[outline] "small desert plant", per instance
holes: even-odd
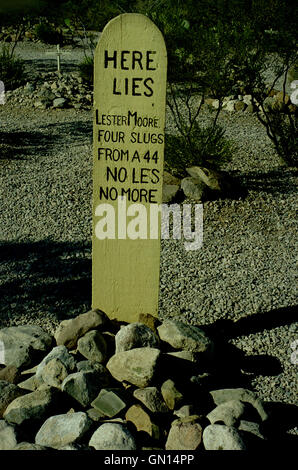
[[[20,59],[13,56],[8,46],[4,46],[0,52],[0,79],[4,84],[6,90],[11,90],[17,88],[23,84],[24,84],[26,77],[25,78],[24,62]]]
[[[170,169],[174,171],[177,176],[185,176],[187,167],[196,166],[202,166],[211,169],[219,169],[226,162],[230,160],[232,153],[232,148],[231,144],[224,136],[224,131],[217,123],[214,127],[212,124],[205,128],[200,127],[196,122],[187,135],[174,135],[166,134],[165,155],[166,166]]]
[[[93,77],[94,61],[93,57],[85,57],[85,58],[79,65],[79,69],[81,78],[90,85],[94,84],[93,83]]]

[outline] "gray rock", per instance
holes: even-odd
[[[50,385],[54,382],[56,386],[60,386],[63,381],[66,377],[68,373],[72,372],[75,368],[75,361],[72,355],[70,354],[65,346],[58,346],[53,348],[51,352],[46,356],[38,366],[36,371],[36,375],[37,379],[42,378],[42,380]],[[58,375],[55,377],[55,373]],[[49,372],[49,376],[47,375]],[[52,363],[49,365],[47,364]]]
[[[231,100],[227,102],[226,102],[223,107],[223,109],[227,111],[232,112],[235,110],[235,105],[237,102],[237,100]]]
[[[171,320],[165,320],[162,325],[157,328],[161,340],[167,342],[172,346],[177,349],[184,349],[188,351],[199,352],[204,352],[213,350],[213,343],[203,331],[197,327],[185,324],[184,323]]]
[[[240,435],[236,429],[230,426],[215,424],[207,426],[204,430],[203,435],[203,443],[206,450],[245,450],[246,447]]]
[[[174,415],[179,417],[180,418],[185,418],[190,416],[194,414],[194,409],[193,405],[185,405],[183,406],[177,410],[173,412]]]
[[[230,400],[232,401],[225,402],[219,405],[208,414],[207,417],[211,424],[216,424],[214,423],[222,422],[228,426],[232,426],[239,422],[240,417],[244,414],[245,408],[244,404],[240,401],[236,400]]]
[[[56,108],[64,108],[66,104],[66,99],[64,98],[57,98],[53,100],[53,107]]]
[[[100,310],[96,309],[85,313],[78,316],[72,319],[62,321],[57,329],[55,333],[55,338],[58,345],[65,345],[69,349],[75,348],[77,344],[78,339],[85,334],[90,330],[100,328],[101,330],[107,324],[109,320],[106,314]]]
[[[36,381],[41,380],[46,384],[55,387],[60,388],[63,381],[68,375],[69,371],[61,361],[61,360],[57,358],[53,358],[45,364],[40,375],[36,375]]]
[[[5,420],[0,420],[0,450],[13,450],[17,443],[17,436],[14,427],[8,424],[7,424]]]
[[[27,82],[25,87],[24,88],[24,94],[29,95],[33,93],[35,89],[34,85],[32,83],[28,82]]]
[[[109,384],[111,380],[111,376],[109,372],[105,366],[104,365],[97,362],[94,362],[87,360],[83,361],[80,361],[76,364],[78,372],[96,372],[99,381],[102,387],[104,387]]]
[[[191,351],[188,351],[184,350],[182,351],[168,352],[167,355],[175,357],[179,359],[182,359],[189,362],[196,363],[197,361],[197,355]]]
[[[248,104],[245,110],[246,113],[252,113],[254,112],[254,108],[253,104]]]
[[[165,448],[167,450],[196,450],[200,445],[202,441],[202,428],[200,424],[195,421],[199,418],[196,416],[190,416],[188,417],[179,419],[174,421],[171,426],[166,443]]]
[[[47,450],[47,448],[43,446],[41,446],[37,444],[25,442],[21,442],[15,446],[13,450],[30,450],[28,451],[35,450]]]
[[[93,408],[91,408],[86,411],[86,412],[88,416],[91,420],[95,422],[102,421],[103,418],[102,413],[100,413],[97,409]]]
[[[260,429],[260,425],[257,423],[250,421],[245,420],[241,420],[238,429],[239,431],[243,431],[251,434],[256,437],[261,439],[265,439],[265,438]]]
[[[15,366],[11,365],[9,366],[7,366],[0,370],[0,380],[2,380],[15,384],[20,380],[20,371]]]
[[[138,432],[145,433],[153,439],[156,440],[160,439],[160,429],[158,425],[153,422],[149,414],[144,410],[140,404],[136,404],[131,406],[127,411],[125,415],[126,422],[131,422],[135,427]]]
[[[31,377],[22,382],[18,383],[18,387],[25,390],[34,391],[36,390],[44,383],[41,377],[39,378],[35,377],[37,376],[35,375]]]
[[[36,435],[35,442],[39,445],[58,449],[67,445],[76,443],[82,439],[85,434],[90,428],[92,422],[84,412],[77,412],[53,416],[46,420]]]
[[[155,387],[147,387],[142,389],[138,389],[134,391],[133,396],[143,404],[153,413],[165,413],[169,411],[169,410],[164,401],[161,392]]]
[[[102,384],[98,375],[97,372],[91,371],[81,371],[68,375],[63,382],[61,387],[63,392],[67,393],[84,407],[88,406],[94,400],[102,386]]]
[[[29,421],[30,420],[41,420],[47,417],[51,412],[53,408],[55,401],[55,394],[52,389],[49,388],[44,390],[37,390],[28,394],[15,399],[7,408],[3,416],[7,422],[20,425],[21,424]]]
[[[252,95],[244,95],[243,98],[243,102],[248,105],[250,105],[252,102]]]
[[[39,99],[34,102],[34,107],[38,109],[46,109],[50,106],[51,102],[45,99]]]
[[[121,393],[121,390],[117,389],[102,389],[99,394],[91,404],[96,410],[100,412],[103,417],[107,417],[111,418],[115,416],[119,413],[126,408],[126,404]]]
[[[149,386],[156,372],[160,355],[160,351],[158,349],[146,347],[147,348],[136,348],[131,350],[118,353],[111,357],[107,364],[107,368],[111,374],[116,380],[129,382],[139,387],[145,387]]]
[[[173,184],[163,184],[162,191],[162,202],[165,203],[169,203],[174,199],[178,192],[180,188],[180,186]]]
[[[0,417],[1,419],[6,409],[10,403],[20,396],[24,394],[24,392],[17,386],[8,382],[1,380],[0,383]]]
[[[186,197],[188,197],[196,201],[202,201],[204,197],[206,190],[206,185],[203,183],[198,179],[191,177],[187,177],[182,179],[181,183],[181,187]]]
[[[121,352],[130,350],[134,348],[140,348],[144,347],[159,348],[159,340],[156,334],[147,326],[139,322],[135,322],[121,328],[118,332],[115,337],[116,350],[116,354]]]
[[[4,328],[0,330],[0,340],[3,344],[4,348],[4,365],[13,365],[18,368],[30,365],[34,359],[35,352],[47,352],[51,346],[53,338],[41,328],[38,326],[29,325],[27,326],[16,326]]]
[[[100,332],[95,330],[91,330],[78,340],[77,348],[81,354],[89,360],[100,363],[105,362],[107,355],[107,345],[105,340],[103,336]]]
[[[191,167],[186,169],[189,175],[194,178],[198,179],[207,186],[211,189],[214,190],[220,191],[221,189],[221,176],[218,172],[202,167],[196,166]]]
[[[249,390],[242,388],[236,388],[234,389],[226,389],[214,390],[210,392],[215,404],[219,405],[228,401],[235,400],[241,401],[245,403],[249,403],[256,409],[259,414],[262,421],[265,421],[268,417],[268,415],[264,408],[261,400],[257,397],[255,393]]]
[[[173,380],[169,379],[162,384],[161,389],[161,393],[166,404],[170,410],[174,410],[182,401],[183,400],[183,396],[177,389]]]
[[[134,438],[127,428],[121,424],[115,423],[104,423],[95,431],[91,438],[89,442],[89,446],[93,447],[97,450],[136,450],[137,446]]]

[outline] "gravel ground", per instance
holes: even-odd
[[[294,320],[296,300],[295,282],[296,278],[295,249],[297,228],[296,223],[296,171],[282,166],[264,131],[253,114],[242,113],[224,114],[221,120],[228,135],[235,143],[234,158],[225,168],[238,177],[248,194],[238,199],[225,199],[204,203],[204,241],[201,250],[190,252],[185,251],[183,240],[163,240],[161,253],[160,318],[175,318],[196,325],[211,325],[218,320],[230,343],[242,351],[248,359],[257,360],[263,365],[251,373],[251,383],[260,397],[267,401],[297,404],[297,366],[291,362],[291,343],[298,338],[298,325]],[[90,309],[91,286],[92,113],[88,111],[15,109],[6,105],[0,107],[0,192],[1,196],[0,251],[0,327],[29,323],[40,324],[52,333],[61,319]],[[271,360],[278,365],[278,371],[266,366]],[[167,128],[172,129],[173,125],[168,115]],[[298,433],[297,427],[290,432]]]

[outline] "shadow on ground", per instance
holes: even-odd
[[[275,170],[267,172],[253,171],[239,175],[239,182],[242,187],[248,190],[253,191],[261,191],[272,194],[296,194],[297,190],[296,186],[293,184],[289,184],[289,177],[293,177],[298,175],[298,170],[293,168],[292,169],[283,166]]]
[[[32,79],[32,75],[34,79],[40,73],[47,72],[45,73],[53,72],[57,72],[57,60],[55,56],[55,51],[53,51],[53,58],[45,58],[37,59],[39,58],[31,59],[24,59],[25,65],[25,69],[28,76],[28,80]],[[61,72],[67,73],[74,72],[78,72],[78,65],[64,61],[62,57],[61,64]]]
[[[81,144],[89,138],[89,144],[92,140],[92,121],[88,122],[81,120],[76,121],[52,123],[40,126],[38,130],[7,132],[1,130],[0,135],[0,160],[26,160],[31,155],[35,155],[44,156],[49,154],[58,147],[67,146],[72,145],[76,143]]]
[[[37,312],[49,313],[55,316],[58,320],[89,310],[91,302],[91,244],[85,245],[78,243],[54,243],[50,241],[44,241],[35,243],[0,243],[0,257],[1,261],[0,282],[0,325],[3,321],[16,319],[25,312]]]

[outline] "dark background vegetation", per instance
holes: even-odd
[[[63,45],[66,35],[84,34],[88,31],[101,31],[110,19],[124,12],[138,12],[149,16],[161,30],[165,38],[168,52],[168,80],[170,88],[168,103],[174,115],[179,134],[177,138],[168,138],[166,155],[170,155],[173,168],[179,164],[181,154],[174,154],[179,145],[188,159],[197,154],[197,163],[215,169],[228,160],[231,150],[217,121],[223,105],[223,98],[230,95],[245,94],[252,95],[255,111],[282,160],[292,166],[297,166],[297,114],[289,106],[289,98],[285,92],[287,81],[297,79],[297,30],[298,2],[294,0],[200,0],[2,0],[0,8],[0,27],[13,26],[17,41],[28,28],[33,30],[36,38],[46,43]],[[199,93],[203,102],[208,96],[219,100],[219,107],[208,129],[199,128],[197,119],[201,111],[201,107],[191,107],[191,99]],[[0,58],[0,74],[11,87],[21,85],[20,63],[10,65],[5,50]],[[263,103],[274,91],[277,80],[283,78],[284,101],[277,110],[270,104]],[[92,54],[79,66],[85,81],[92,82],[93,68]],[[269,57],[273,73],[271,84],[264,79]],[[187,110],[187,118],[180,112],[179,97],[183,100]],[[13,56],[15,43],[10,49]]]

